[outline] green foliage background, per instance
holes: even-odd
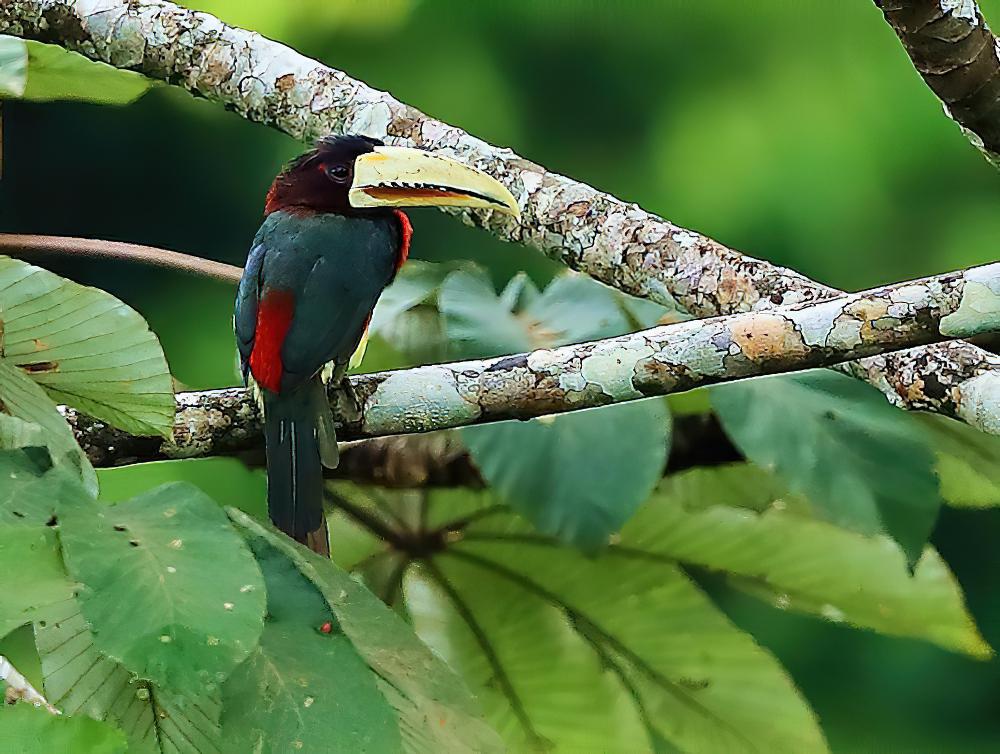
[[[818,0],[589,1],[330,0],[207,0],[187,3],[291,44],[428,112],[557,170],[605,189],[750,254],[789,266],[832,285],[853,289],[992,260],[1000,233],[1000,177],[968,144],[918,77],[873,3]],[[170,88],[157,87],[131,106],[4,103],[4,180],[0,182],[0,230],[89,236],[151,243],[241,265],[258,222],[265,188],[282,163],[302,148],[295,141]],[[1000,738],[1000,664],[975,661],[916,641],[891,639],[768,608],[705,575],[703,580],[734,621],[776,654],[818,714],[834,751],[985,751]],[[133,267],[59,264],[50,269],[110,291],[140,311],[163,342],[174,376],[191,389],[236,383],[230,322],[232,291],[223,285]],[[1000,646],[1000,604],[992,593],[1000,567],[1000,510],[944,509],[932,540],[959,578],[985,640]],[[505,245],[436,213],[414,213],[414,257],[433,260],[473,259],[488,268],[498,286],[521,268],[543,283],[558,268],[531,251]],[[101,472],[103,496],[122,500],[164,481],[188,478],[225,505],[263,499],[263,478],[226,459]],[[375,346],[366,369],[399,364]],[[1000,0],[980,3],[987,15],[1000,24]],[[21,635],[0,643],[0,652],[12,654]]]

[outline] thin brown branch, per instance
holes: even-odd
[[[142,264],[213,279],[232,284],[238,284],[243,268],[224,263],[205,259],[178,252],[137,244],[103,240],[41,235],[9,234],[0,234],[0,254],[28,260],[33,260],[42,257],[63,257],[118,261]]]

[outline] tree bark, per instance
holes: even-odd
[[[520,220],[488,211],[464,211],[463,218],[503,239],[533,245],[555,259],[626,292],[664,303],[675,303],[699,318],[768,309],[831,298],[839,292],[787,269],[743,255],[707,237],[681,227],[577,181],[552,173],[506,149],[497,148],[456,128],[430,118],[386,94],[258,34],[227,25],[215,17],[159,0],[6,0],[0,7],[0,31],[67,47],[94,59],[173,83],[303,140],[330,133],[355,132],[450,154],[497,177],[510,188],[523,210]],[[972,345],[957,342],[852,365],[848,371],[878,387],[897,406],[930,410],[963,419],[989,432],[1000,430],[1000,359]]]
[[[663,326],[608,339],[512,356],[427,366],[349,377],[350,390],[331,389],[330,396],[342,439],[418,433],[508,419],[522,419],[656,396],[753,376],[819,367],[953,337],[968,337],[1000,327],[1000,263],[984,266],[776,311],[753,312]],[[140,461],[240,453],[261,443],[257,406],[244,388],[232,389],[177,394],[178,408],[172,440],[132,437],[69,409],[62,409],[95,467]],[[997,414],[992,407],[973,404],[962,410],[984,412],[978,423],[989,425]]]

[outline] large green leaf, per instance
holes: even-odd
[[[887,537],[861,535],[803,515],[802,503],[785,494],[752,466],[737,465],[708,469],[696,469],[666,479],[652,498],[624,528],[619,542],[612,550],[617,556],[647,562],[651,559],[685,562],[728,573],[734,582],[781,608],[800,611],[890,635],[922,639],[981,658],[991,657],[992,651],[979,634],[964,605],[961,590],[937,552],[927,547],[911,576],[902,551]]]
[[[941,416],[922,414],[917,417],[937,457],[937,470],[940,481],[942,496],[947,503],[955,507],[976,508],[1000,507],[1000,437],[985,434],[961,422]]]
[[[664,400],[653,399],[551,416],[524,422],[508,422],[463,429],[462,436],[484,478],[513,508],[533,522],[538,529],[589,550],[598,549],[620,527],[650,493],[662,475],[669,447],[670,421]]]
[[[293,564],[321,595],[337,626],[375,675],[380,689],[395,710],[404,749],[408,752],[474,751],[487,752],[502,749],[495,733],[486,726],[476,705],[461,680],[416,637],[411,628],[356,581],[329,561],[293,543],[235,509],[229,509],[232,519],[252,536],[262,538]]]
[[[91,61],[81,55],[55,45],[49,45],[0,34],[0,98],[9,97],[40,101],[61,100],[79,100],[104,104],[124,104],[134,101],[148,90],[154,82],[137,73],[121,70],[105,64]]]
[[[72,470],[78,475],[89,496],[97,496],[97,476],[89,461],[77,443],[67,423],[59,412],[57,407],[49,395],[21,370],[6,359],[0,357],[0,410],[14,418],[37,426],[41,429],[44,442],[59,465]],[[17,433],[23,442],[25,429],[22,424]],[[0,291],[0,301],[4,300]]]
[[[82,715],[98,720],[106,720],[122,730],[128,739],[129,751],[134,754],[214,754],[222,749],[218,723],[220,707],[217,693],[206,694],[196,699],[181,698],[135,676],[118,663],[104,655],[95,647],[93,637],[76,601],[61,602],[44,620],[35,624],[36,643],[41,661],[46,696],[53,705],[67,715]]]
[[[672,561],[653,557],[643,561],[619,555],[614,544],[599,558],[591,560],[539,533],[496,502],[495,495],[465,491],[433,492],[411,506],[418,514],[406,518],[383,502],[349,496],[356,521],[376,521],[423,556],[404,566],[403,608],[412,616],[419,635],[457,669],[481,696],[488,716],[511,750],[598,751],[729,751],[805,752],[826,750],[816,722],[779,665],[747,636],[732,626]],[[334,542],[343,528],[339,516],[334,518]],[[363,566],[379,554],[358,560]]]
[[[773,468],[794,490],[804,493],[832,522],[868,534],[885,532],[898,541],[912,564],[918,559],[934,525],[941,503],[932,450],[912,417],[888,404],[878,391],[857,381],[826,370],[799,375],[757,379],[713,389],[713,404],[726,431],[745,456],[764,468]]]
[[[19,626],[26,624],[45,614],[45,610],[54,604],[72,599],[73,591],[63,566],[55,533],[51,527],[39,526],[12,525],[0,523],[0,573],[6,574],[0,594],[0,638]]]
[[[111,295],[97,289],[83,286],[21,261],[0,256],[0,302],[4,332],[4,363],[15,365],[46,389],[51,397],[132,433],[171,436],[175,408],[171,377],[159,342],[138,313]]]
[[[108,507],[92,503],[60,506],[58,512],[61,538],[68,572],[82,587],[79,598],[99,649],[134,673],[169,691],[195,698],[211,691],[252,651],[262,631],[265,598],[261,574],[242,538],[234,531],[224,513],[211,499],[190,484],[166,485],[120,505]]]
[[[403,750],[395,713],[376,683],[376,678],[336,622],[328,603],[288,557],[259,536],[248,538],[262,569],[267,586],[268,616],[259,644],[224,684],[222,722],[226,751],[283,753],[295,751],[394,752]],[[329,623],[326,634],[321,628]]]
[[[4,35],[0,35],[0,99],[11,97],[15,98],[23,96],[27,81],[28,61],[28,54],[27,47],[24,41],[18,38]]]
[[[109,725],[84,717],[69,717],[52,714],[46,710],[26,703],[19,703],[12,706],[0,707],[0,750],[14,754],[52,754],[56,752],[77,752],[81,754],[122,754],[126,749],[126,741],[123,734]]]
[[[510,504],[544,531],[591,551],[603,545],[651,491],[664,468],[671,430],[664,400],[653,400],[547,417],[522,423],[511,422],[464,429],[461,434],[484,477]],[[524,276],[515,277],[498,297],[489,278],[479,270],[459,270],[449,275],[440,289],[439,304],[448,336],[458,356],[478,357],[516,353],[606,337],[628,331],[630,324],[614,291],[578,274],[566,274],[557,278],[540,294]]]

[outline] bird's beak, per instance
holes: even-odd
[[[422,150],[393,146],[377,146],[373,152],[363,154],[356,158],[354,165],[354,178],[349,194],[349,201],[352,207],[439,206],[487,208],[519,217],[519,208],[512,194],[498,181],[482,172],[449,158]]]

